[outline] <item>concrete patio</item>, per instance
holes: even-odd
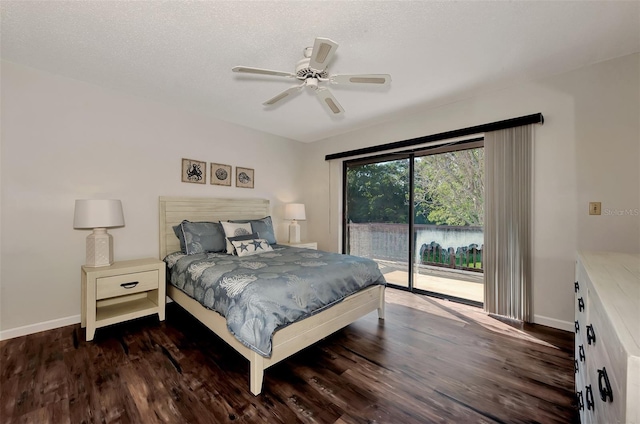
[[[414,284],[414,288],[469,300],[480,303],[484,303],[484,282],[482,273],[469,272],[429,266],[419,265],[415,267]],[[388,283],[404,287],[408,286],[408,275],[406,263],[379,260],[376,260]]]

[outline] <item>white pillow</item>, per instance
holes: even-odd
[[[253,239],[251,240],[247,240],[231,241],[231,242],[235,248],[236,252],[239,257],[248,256],[268,252],[273,250],[266,239]]]
[[[252,234],[252,228],[250,223],[236,223],[224,222],[220,222],[224,230],[225,234],[225,238]],[[226,243],[226,254],[233,254],[234,250],[233,246],[227,238]]]

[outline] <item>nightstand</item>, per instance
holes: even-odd
[[[81,266],[81,327],[86,329],[86,341],[93,340],[97,328],[157,313],[161,322],[165,319],[165,305],[166,297],[165,274],[166,266],[164,262],[157,259],[150,258],[145,259],[116,262],[106,267]]]
[[[316,250],[317,250],[317,242],[306,242],[294,243],[282,242],[278,244],[294,247],[311,249]]]

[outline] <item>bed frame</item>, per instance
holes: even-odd
[[[379,319],[384,319],[384,299],[385,287],[380,285],[369,287],[348,297],[341,302],[321,312],[275,332],[272,341],[272,354],[270,358],[265,358],[242,344],[228,331],[225,318],[216,312],[208,309],[170,284],[167,284],[167,295],[220,337],[250,362],[250,391],[255,395],[259,395],[262,390],[264,370],[377,309]],[[185,219],[192,221],[213,221],[235,219],[259,219],[271,214],[268,200],[261,199],[239,198],[232,199],[212,198],[159,197],[159,223],[160,245],[159,258],[162,259],[169,253],[180,250],[179,241],[171,228]]]

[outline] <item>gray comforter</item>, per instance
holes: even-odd
[[[198,301],[207,308],[216,311],[226,318],[228,330],[243,344],[265,357],[270,357],[272,335],[278,329],[316,313],[342,300],[346,297],[366,287],[377,284],[387,284],[376,263],[369,259],[353,256],[299,248],[274,246],[274,251],[246,257],[240,257],[217,253],[208,253],[185,255],[179,252],[168,255],[165,260],[168,266],[170,283]]]

